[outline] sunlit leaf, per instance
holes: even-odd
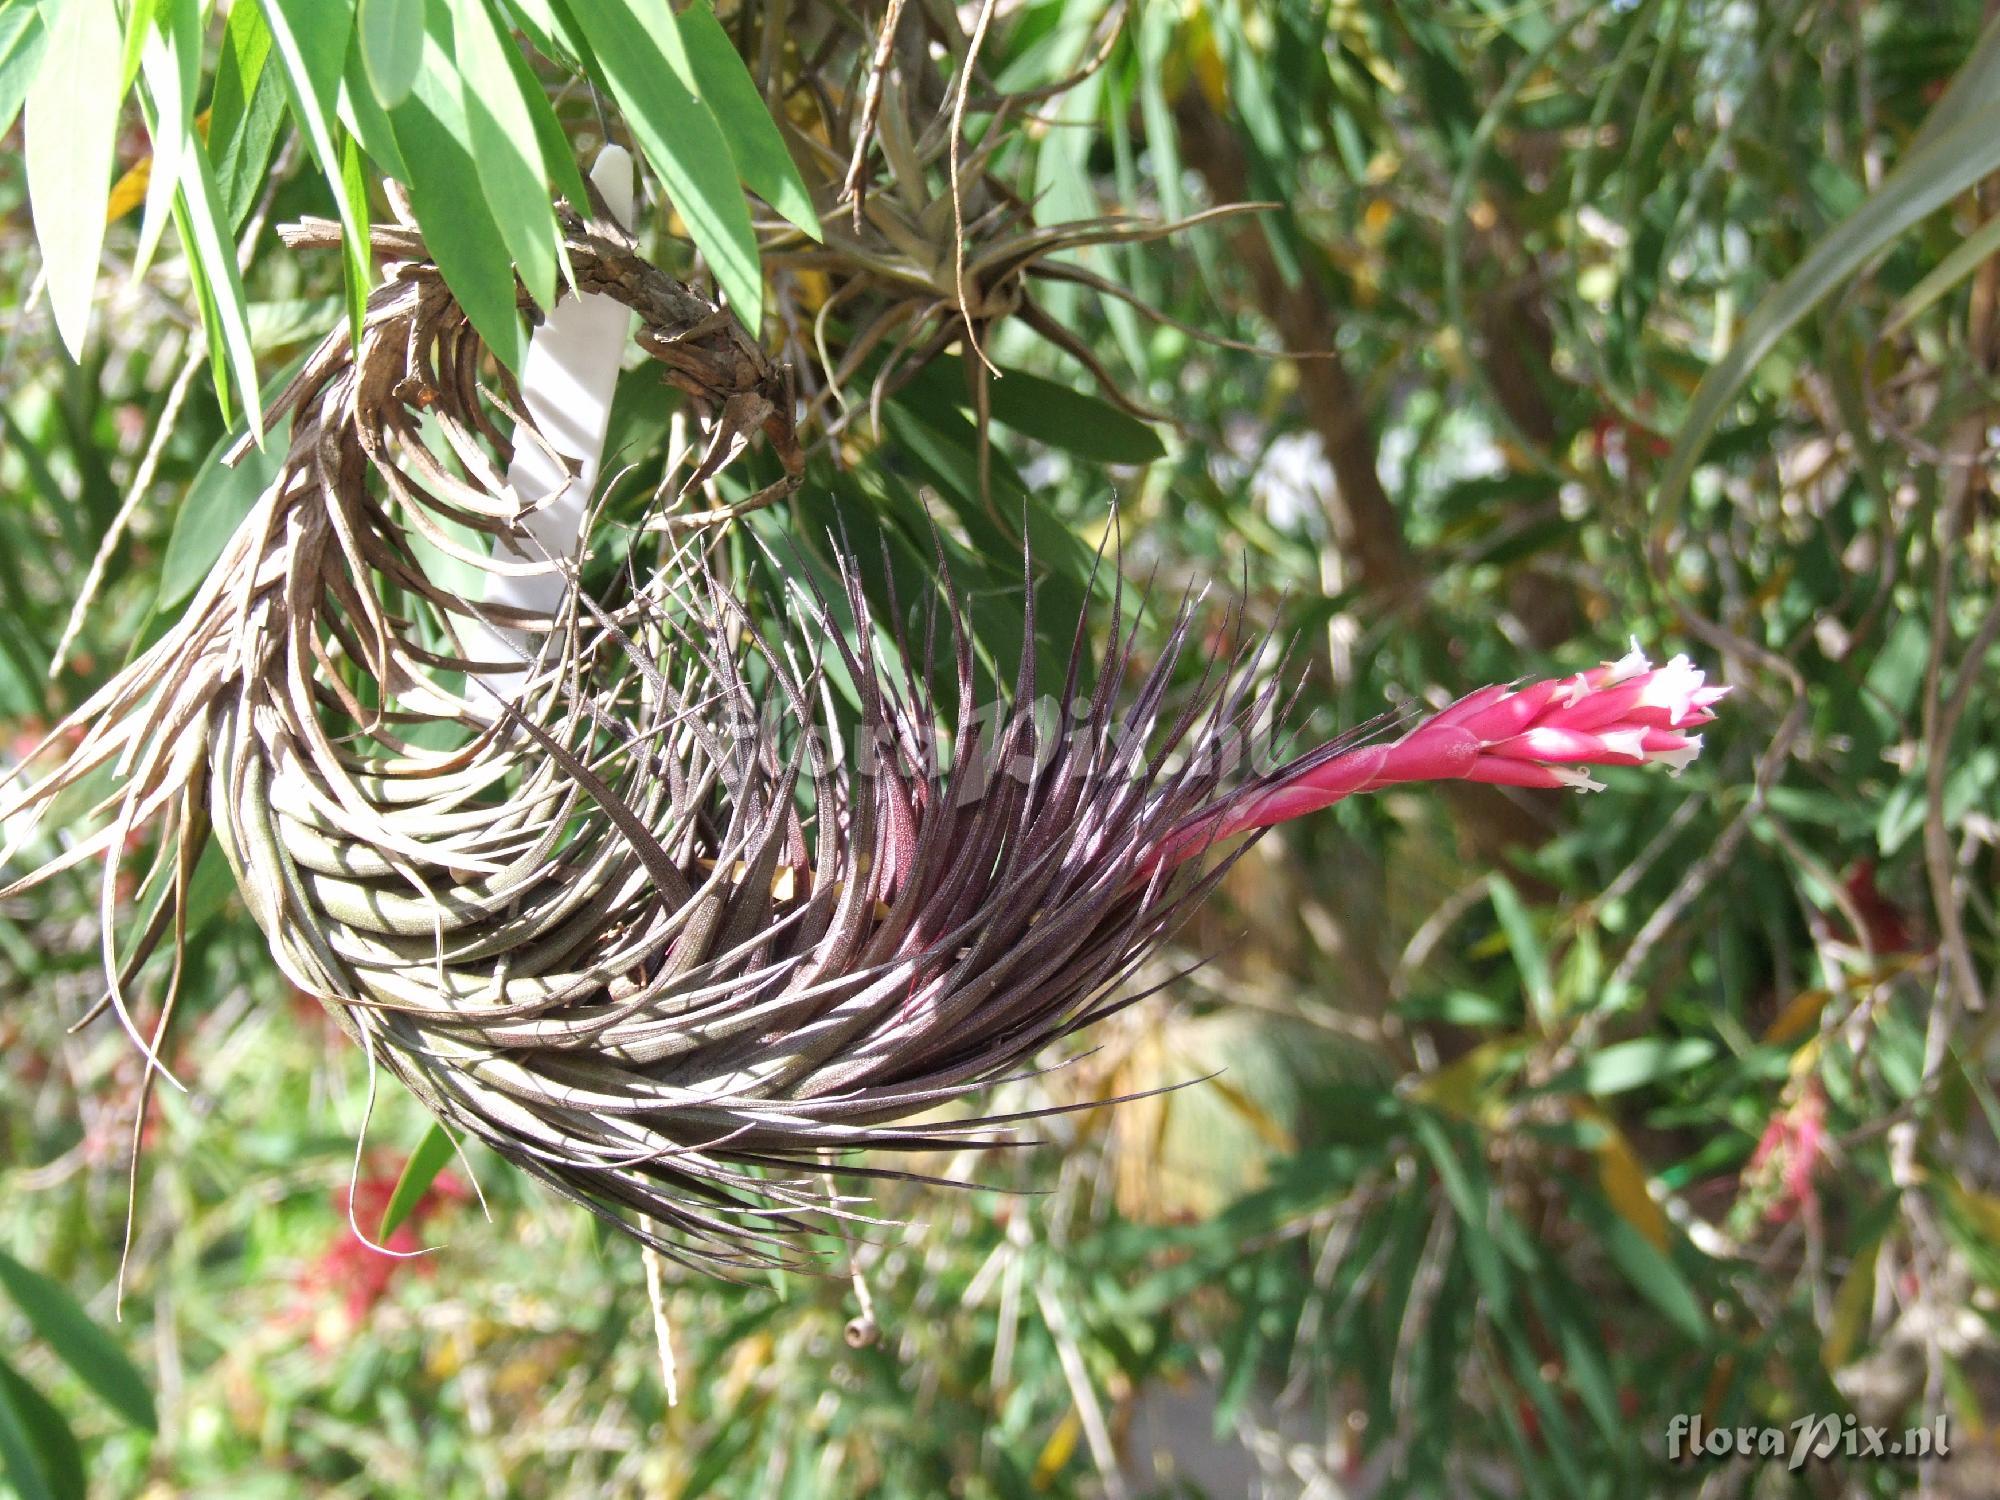
[[[554,306],[556,279],[556,230],[535,120],[506,55],[513,44],[498,31],[484,0],[450,0],[465,132],[494,221],[530,296],[544,309]]]
[[[354,0],[258,0],[282,64],[292,110],[332,197],[342,229],[342,247],[349,287],[350,332],[358,339],[365,289],[372,279],[365,222],[351,200],[342,170],[341,151],[335,133],[340,85],[354,30]]]
[[[72,358],[80,358],[89,323],[101,253],[122,92],[116,70],[104,63],[120,53],[121,33],[112,0],[65,0],[48,16],[49,38],[25,102],[24,149],[28,195],[47,278],[48,296],[58,332]]]
[[[517,309],[512,258],[482,185],[470,143],[470,132],[451,63],[454,37],[445,0],[429,0],[424,62],[410,96],[389,113],[399,150],[410,171],[409,198],[426,244],[472,323],[495,356],[512,369],[519,369],[527,344]]]
[[[694,97],[682,79],[693,73],[672,10],[666,4],[646,5],[641,13],[619,0],[570,0],[568,8],[584,31],[608,87],[738,317],[753,331],[761,326],[763,292],[758,252],[748,208],[739,185],[730,146],[713,113]]]
[[[0,11],[0,136],[10,131],[23,106],[47,41],[47,32],[41,21],[39,8],[35,4],[17,3]]]
[[[698,0],[678,13],[678,27],[692,75],[684,79],[719,121],[743,182],[783,216],[813,238],[820,239],[820,225],[811,197],[755,83],[706,0]]]
[[[384,1241],[405,1222],[455,1153],[451,1138],[441,1125],[433,1122],[406,1162],[385,1208],[377,1234]]]
[[[251,431],[262,441],[262,405],[254,350],[249,333],[245,295],[237,263],[235,242],[224,226],[223,211],[205,149],[199,139],[189,139],[184,153],[177,213],[192,260],[198,258],[220,332],[223,359],[217,363],[218,380],[224,367],[232,374],[245,403]]]
[[[285,115],[287,93],[279,70],[267,67],[273,39],[256,4],[233,5],[223,32],[211,98],[207,142],[218,190],[232,235],[243,226],[264,186],[267,165]]]
[[[375,98],[387,109],[404,101],[413,87],[422,58],[425,23],[425,0],[359,0],[357,16],[361,54]]]
[[[192,121],[194,99],[202,58],[199,0],[165,0],[159,27],[148,29],[142,53],[151,105],[148,121],[153,143],[141,230],[134,256],[133,275],[144,275],[171,214],[172,201]]]

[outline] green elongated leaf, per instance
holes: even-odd
[[[198,259],[190,254],[185,259],[192,291],[201,317],[213,387],[222,419],[226,424],[235,422],[235,407],[232,399],[228,347],[217,297]],[[176,194],[174,208],[175,224],[183,246],[193,244],[193,233],[183,194]]]
[[[165,0],[157,28],[149,27],[141,49],[152,107],[147,119],[154,147],[139,238],[133,260],[133,277],[139,277],[148,268],[169,218],[182,155],[193,124],[193,105],[203,51],[198,0]]]
[[[123,56],[120,74],[120,97],[129,92],[139,73],[143,49],[156,18],[159,0],[131,0],[125,9]]]
[[[589,195],[572,145],[520,48],[510,42],[504,50],[506,59],[514,72],[523,98],[527,101],[540,145],[543,163],[555,191],[574,206],[589,202]]]
[[[1972,275],[1982,263],[2000,251],[2000,215],[1995,215],[1968,236],[1928,273],[1897,304],[1882,331],[1884,338],[1895,336],[1957,285]]]
[[[1432,1163],[1446,1196],[1460,1220],[1467,1262],[1487,1301],[1496,1308],[1510,1305],[1510,1286],[1501,1249],[1488,1227],[1489,1196],[1485,1190],[1484,1173],[1469,1173],[1443,1123],[1429,1111],[1415,1110],[1409,1116],[1412,1133]]]
[[[2000,98],[2000,17],[1995,17],[1986,24],[1973,50],[1929,113],[1912,143],[1912,149],[1923,146],[1964,121],[1967,117]]]
[[[538,53],[557,62],[572,72],[598,72],[594,57],[576,22],[551,0],[503,0],[511,21],[523,33]]]
[[[365,226],[349,196],[334,128],[341,81],[354,30],[354,0],[258,0],[281,61],[292,112],[334,199],[337,216],[342,227],[342,246],[349,287],[350,330],[357,345],[371,268]]]
[[[221,456],[241,438],[241,430],[232,430],[216,442],[182,501],[163,558],[155,612],[165,614],[189,598],[215,565],[229,538],[279,471],[289,442],[290,416],[276,423],[262,448],[250,448],[234,468],[221,463]],[[295,359],[267,385],[266,399],[276,396],[303,364],[303,356]]]
[[[395,138],[389,117],[376,96],[367,74],[358,30],[344,68],[339,93],[338,117],[370,158],[386,173],[407,184],[410,175]]]
[[[0,1251],[0,1285],[27,1317],[35,1332],[89,1387],[128,1422],[149,1432],[157,1429],[154,1401],[140,1373],[118,1345],[58,1283]]]
[[[15,1394],[12,1380],[0,1380],[0,1472],[23,1500],[61,1500],[45,1460],[34,1442],[28,1421]]]
[[[238,231],[252,210],[265,181],[265,172],[286,108],[285,87],[279,70],[266,67],[273,42],[260,10],[253,3],[233,6],[223,34],[211,97],[207,144],[220,198],[232,234]]]
[[[422,56],[424,32],[424,0],[359,0],[357,19],[361,57],[375,98],[387,109],[404,102],[413,88]]]
[[[517,372],[525,353],[525,338],[516,305],[516,282],[509,250],[482,188],[452,63],[455,39],[445,0],[428,0],[424,61],[410,96],[388,114],[400,154],[407,167],[410,201],[427,247],[470,320],[497,358]]]
[[[1716,1044],[1704,1038],[1642,1037],[1608,1046],[1550,1080],[1546,1086],[1549,1092],[1579,1092],[1600,1096],[1627,1091],[1704,1064],[1716,1055]]]
[[[47,33],[35,4],[18,3],[0,12],[0,137],[11,129],[23,106],[47,41]]]
[[[1514,887],[1498,873],[1489,878],[1490,897],[1497,917],[1521,975],[1531,1012],[1545,1028],[1552,1023],[1554,1016],[1554,991],[1546,950],[1536,930],[1531,916]]]
[[[10,1408],[12,1422],[25,1433],[28,1447],[39,1461],[39,1470],[56,1496],[83,1496],[87,1489],[81,1449],[68,1423],[59,1410],[4,1361],[0,1359],[0,1407]],[[9,1414],[0,1411],[0,1427],[8,1424]],[[9,1450],[10,1444],[0,1436],[0,1451]],[[8,1468],[12,1468],[12,1453],[7,1452]]]
[[[60,338],[73,358],[79,358],[87,332],[103,241],[122,91],[117,73],[104,62],[119,53],[122,38],[112,0],[67,0],[47,18],[51,33],[25,102],[24,149],[29,202],[46,272],[49,301]]]
[[[378,1240],[385,1240],[406,1221],[454,1154],[454,1143],[442,1126],[434,1121],[406,1162],[385,1209],[377,1234]]]
[[[1760,364],[1790,330],[1906,230],[1995,170],[2000,170],[2000,98],[1966,99],[1953,124],[1931,136],[1901,161],[1864,205],[1827,235],[1753,310],[1726,356],[1710,370],[1698,386],[1663,468],[1654,513],[1665,518],[1677,513],[1702,452],[1725,411]]]
[[[1607,1256],[1631,1284],[1680,1332],[1696,1344],[1705,1344],[1712,1335],[1708,1317],[1694,1291],[1675,1263],[1628,1222],[1585,1194],[1577,1193],[1570,1198],[1582,1216],[1591,1223]]]
[[[224,368],[233,375],[244,402],[250,428],[262,445],[262,401],[258,383],[254,349],[249,332],[246,300],[237,263],[234,239],[224,229],[223,211],[205,148],[197,137],[188,139],[175,209],[192,265],[198,265],[214,314],[214,331],[219,332],[222,348],[216,363],[218,385],[224,384]]]
[[[341,136],[342,183],[354,212],[356,240],[364,252],[359,264],[351,257],[343,258],[343,288],[352,326],[357,325],[364,313],[372,279],[367,257],[372,231],[367,194],[367,181],[362,159],[362,149],[354,136],[342,129]]]
[[[1022,435],[1094,462],[1144,465],[1164,457],[1167,449],[1154,428],[1096,397],[1040,375],[1003,365],[998,379],[988,380],[991,419]],[[972,411],[972,400],[965,388],[963,359],[953,355],[936,358],[915,381],[933,387],[962,411]]]
[[[733,156],[717,119],[681,81],[693,73],[671,8],[662,0],[636,9],[625,0],[569,0],[568,6],[592,49],[604,84],[616,99],[654,171],[658,174],[739,319],[754,333],[761,325],[763,289],[757,247],[746,200],[738,186]]]
[[[556,229],[535,119],[506,55],[513,45],[497,28],[484,0],[450,0],[463,114],[467,125],[467,139],[494,217],[524,286],[538,305],[546,310],[554,305],[556,282]]]
[[[817,241],[823,237],[810,195],[750,73],[706,1],[700,0],[677,14],[678,26],[693,75],[684,79],[721,124],[742,181],[786,219]]]

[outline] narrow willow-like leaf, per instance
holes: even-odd
[[[72,357],[79,359],[88,330],[102,246],[121,98],[118,72],[105,62],[120,55],[121,33],[112,0],[67,0],[49,14],[50,36],[25,104],[24,147],[28,195],[47,278],[49,300],[59,336]]]
[[[16,4],[0,11],[0,137],[11,130],[26,98],[47,41],[47,32],[41,20],[39,9],[34,4]]]
[[[80,1447],[65,1417],[46,1397],[5,1362],[0,1359],[0,1406],[11,1410],[0,1412],[0,1427],[12,1422],[25,1436],[53,1493],[61,1498],[86,1495],[86,1478]],[[14,1442],[8,1437],[0,1434],[0,1455],[5,1455],[9,1472],[14,1466]]]
[[[613,94],[653,168],[664,183],[689,232],[743,324],[754,332],[761,325],[763,288],[757,246],[748,207],[738,183],[731,148],[714,114],[697,99],[682,80],[693,73],[670,6],[646,5],[641,13],[621,0],[570,0],[569,8],[588,39],[607,88]]]
[[[357,36],[344,67],[339,90],[338,114],[343,125],[361,145],[364,151],[383,172],[407,184],[410,174],[395,138],[389,115],[377,97],[368,75]]]
[[[538,306],[548,310],[554,303],[556,280],[556,230],[535,120],[505,53],[514,45],[497,28],[484,0],[450,0],[456,63],[466,137],[497,226],[523,284]]]
[[[354,29],[353,0],[258,0],[281,60],[292,111],[333,198],[343,233],[342,250],[350,286],[364,289],[372,280],[367,238],[347,188],[334,127],[340,83]],[[350,333],[359,336],[362,297],[350,295]]]
[[[255,3],[232,6],[222,37],[211,96],[207,142],[218,191],[232,235],[243,226],[264,184],[266,167],[286,112],[286,90],[279,69],[267,66],[272,46],[271,33]]]
[[[181,502],[161,564],[155,611],[165,614],[184,602],[207,576],[221,556],[228,539],[281,468],[285,445],[290,437],[291,417],[282,415],[271,424],[266,445],[245,452],[232,466],[222,458],[247,435],[242,429],[232,430],[216,441]],[[284,390],[305,360],[300,355],[265,384],[265,404]]]
[[[224,423],[233,425],[238,417],[232,395],[230,354],[217,297],[198,256],[184,252],[191,292],[196,302],[207,347],[207,361],[219,412]],[[183,247],[193,246],[195,239],[185,193],[176,191],[173,212],[176,229]]]
[[[817,241],[822,235],[810,195],[761,94],[738,53],[706,0],[698,0],[677,14],[678,28],[692,75],[683,78],[719,121],[743,182],[788,220]]]
[[[0,1474],[11,1484],[21,1500],[65,1500],[57,1490],[49,1467],[34,1441],[27,1416],[18,1397],[14,1380],[0,1379]]]
[[[363,316],[372,280],[370,253],[370,214],[367,196],[367,179],[362,159],[362,151],[357,139],[343,129],[340,133],[342,180],[354,217],[351,235],[344,237],[344,247],[359,245],[359,255],[349,254],[343,256],[343,288],[351,327],[358,327]]]
[[[596,72],[595,63],[588,44],[573,19],[552,0],[505,0],[506,8],[512,21],[525,35],[536,51],[574,72]]]
[[[387,1240],[409,1217],[454,1154],[453,1140],[442,1126],[433,1122],[406,1162],[393,1190],[376,1233],[378,1239]]]
[[[1798,323],[1906,230],[2000,167],[2000,97],[1959,101],[1963,106],[1947,129],[1925,137],[1924,143],[1902,160],[1861,208],[1820,240],[1810,253],[1754,308],[1725,357],[1711,369],[1698,386],[1666,460],[1655,499],[1655,514],[1665,522],[1676,515],[1703,450],[1721,417],[1763,360]]]
[[[510,369],[518,371],[527,344],[517,311],[513,262],[480,178],[452,62],[453,32],[444,0],[430,0],[423,62],[410,96],[388,114],[406,168],[410,202],[426,242],[446,280],[490,350]]]
[[[1132,465],[1150,463],[1165,456],[1166,448],[1154,427],[1094,396],[1038,374],[1003,364],[987,388],[991,420],[1034,440],[1096,462]],[[965,391],[966,366],[958,355],[937,357],[913,382],[964,411],[972,411],[972,399]]]
[[[157,16],[160,0],[132,0],[125,8],[123,57],[119,75],[121,97],[130,91],[139,74],[144,46]]]
[[[425,0],[359,0],[357,19],[361,55],[374,96],[387,109],[402,103],[413,89],[423,50]]]
[[[201,61],[200,0],[164,0],[164,11],[158,15],[159,26],[148,30],[141,53],[151,102],[148,123],[154,145],[139,238],[133,261],[133,277],[144,275],[171,215],[172,197],[181,172],[181,160],[192,126],[193,105]]]
[[[198,261],[214,310],[226,364],[218,360],[216,375],[220,383],[225,368],[234,376],[236,387],[241,394],[250,428],[260,445],[263,439],[263,410],[254,350],[249,332],[246,300],[238,266],[234,239],[224,228],[223,210],[205,148],[198,138],[189,138],[184,154],[177,211],[191,264]]]
[[[1893,337],[1904,330],[1919,316],[1977,270],[1981,264],[2000,251],[2000,215],[1995,215],[1970,234],[1922,278],[1896,305],[1882,329],[1883,338]]]
[[[517,87],[529,110],[540,146],[542,162],[556,193],[573,205],[584,205],[589,198],[573,147],[550,104],[542,85],[531,69],[521,47],[508,35],[502,53],[514,76]],[[513,14],[503,8],[498,8],[496,16],[504,34]]]
[[[152,1432],[157,1426],[153,1398],[142,1376],[115,1339],[96,1323],[66,1290],[51,1279],[0,1250],[0,1286],[26,1316],[35,1333],[106,1403],[132,1425]]]

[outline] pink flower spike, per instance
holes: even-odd
[[[1584,767],[1660,764],[1677,776],[1702,751],[1702,735],[1684,732],[1712,721],[1728,686],[1712,686],[1684,655],[1655,668],[1635,643],[1628,655],[1584,672],[1521,686],[1493,685],[1465,695],[1394,742],[1372,744],[1329,756],[1323,748],[1192,816],[1157,841],[1143,863],[1145,871],[1179,862],[1228,837],[1304,815],[1358,793],[1419,781],[1458,780],[1525,788],[1603,789]]]
[[[1487,754],[1508,759],[1547,763],[1612,764],[1638,765],[1645,763],[1644,730],[1635,728],[1589,733],[1562,727],[1542,726],[1487,747]]]
[[[1605,787],[1586,772],[1569,767],[1490,757],[1480,760],[1463,778],[1476,783],[1543,789],[1567,788],[1584,791],[1601,791]]]

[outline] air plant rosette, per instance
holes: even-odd
[[[293,419],[286,460],[180,621],[53,731],[63,764],[0,795],[10,820],[108,767],[117,781],[97,827],[11,889],[102,857],[107,1004],[155,1067],[173,1008],[193,865],[213,837],[286,979],[322,999],[347,1034],[437,1115],[666,1255],[717,1272],[802,1260],[804,1235],[865,1210],[824,1178],[894,1175],[879,1153],[1002,1142],[1025,1117],[945,1117],[939,1107],[1036,1066],[1053,1044],[1137,998],[1121,987],[1215,885],[1243,844],[1274,824],[1386,786],[1456,778],[1519,787],[1589,786],[1592,766],[1685,765],[1723,692],[1681,658],[1654,668],[1639,654],[1566,678],[1484,688],[1409,727],[1340,740],[1277,764],[1243,753],[1286,717],[1260,641],[1176,690],[1197,604],[1184,599],[1147,670],[1135,668],[1136,623],[1094,654],[1086,621],[1060,622],[1072,642],[1063,682],[1037,680],[1033,587],[1024,592],[1027,647],[1008,701],[993,713],[976,702],[973,650],[940,549],[933,593],[878,615],[843,552],[827,585],[776,550],[777,596],[754,598],[715,561],[714,530],[678,533],[649,576],[630,569],[607,598],[574,586],[582,554],[526,555],[531,510],[504,477],[524,444],[555,451],[504,372],[496,371],[412,229],[388,224],[374,238],[391,263],[353,346],[344,329],[327,338],[273,409]],[[649,265],[614,221],[564,214],[566,250],[582,286],[638,313],[638,340],[706,427],[705,480],[757,441],[777,450],[788,494],[801,472],[786,375],[713,303]],[[439,555],[482,576],[542,574],[563,581],[553,616],[438,581]],[[120,949],[119,874],[131,834],[153,832],[136,940]],[[141,1027],[130,996],[143,964],[165,943],[174,955],[153,1026]]]

